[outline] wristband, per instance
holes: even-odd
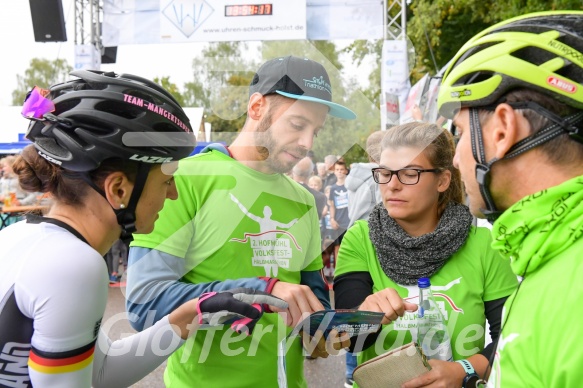
[[[264,277],[259,277],[259,279],[266,281],[267,285],[265,291],[267,293],[271,294],[272,290],[274,286],[279,280],[278,278]],[[266,303],[262,305],[264,313],[273,313],[273,312]]]
[[[462,384],[462,388],[475,388],[477,385],[478,380],[479,382],[479,377],[475,370],[469,361],[465,359],[454,361],[462,365],[466,374],[463,380]]]

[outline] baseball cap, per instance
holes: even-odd
[[[332,102],[332,89],[327,71],[321,64],[310,59],[291,56],[286,56],[273,59],[266,62],[258,69],[251,82],[248,94],[258,93],[265,95],[276,93],[289,98],[320,103],[329,107],[329,115],[336,117],[351,120],[356,118],[356,114],[349,109],[339,104]]]

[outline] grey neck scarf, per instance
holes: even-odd
[[[370,238],[375,248],[380,265],[387,276],[398,284],[409,285],[415,285],[420,277],[429,277],[438,271],[453,254],[458,251],[467,238],[473,219],[471,214],[466,206],[452,202],[447,206],[440,219],[435,231],[418,237],[409,236],[389,215],[382,202],[374,207],[369,217]]]

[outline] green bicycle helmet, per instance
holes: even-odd
[[[480,211],[492,223],[502,212],[495,203],[490,191],[490,177],[492,165],[502,159],[510,159],[564,134],[568,134],[573,140],[583,143],[583,85],[583,11],[550,11],[533,13],[503,21],[483,31],[467,42],[454,57],[444,74],[438,97],[438,108],[441,115],[452,119],[461,108],[469,108],[469,122],[472,151],[476,164],[475,171],[476,179],[486,207]],[[499,103],[507,102],[513,109],[530,109],[549,120],[550,124],[514,144],[502,158],[486,160],[479,110],[494,110]],[[560,116],[533,101],[506,102],[506,95],[514,89],[532,90],[548,96],[572,108],[574,112],[565,116]]]
[[[441,115],[451,119],[461,107],[479,107],[494,104],[509,91],[516,88],[529,88],[550,96],[572,107],[583,110],[583,19],[583,11],[550,11],[533,13],[506,20],[483,31],[468,41],[458,52],[452,60],[444,75],[438,98],[438,106]]]

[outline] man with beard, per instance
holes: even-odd
[[[508,260],[514,273],[521,278],[520,285],[505,303],[497,348],[490,359],[491,370],[486,387],[580,387],[583,378],[580,315],[570,313],[583,294],[583,163],[583,11],[566,10],[531,13],[503,21],[479,33],[464,44],[445,70],[438,97],[439,114],[453,120],[453,132],[460,137],[453,162],[460,170],[473,215],[492,222],[492,247]],[[555,316],[551,311],[568,313]]]
[[[155,322],[180,303],[204,293],[237,287],[246,287],[268,292],[287,301],[289,308],[258,322],[249,336],[235,334],[228,325],[199,334],[191,339],[169,359],[165,375],[165,383],[174,387],[210,386],[230,387],[249,386],[276,387],[286,385],[290,387],[304,387],[302,344],[299,340],[287,341],[285,350],[277,348],[288,332],[308,313],[329,308],[329,295],[320,273],[322,265],[318,216],[313,196],[286,175],[298,161],[305,157],[312,146],[314,137],[323,127],[327,114],[344,119],[355,119],[354,112],[333,102],[329,77],[323,65],[308,59],[289,56],[270,60],[261,66],[251,81],[246,121],[239,135],[229,147],[214,144],[181,164],[175,176],[179,198],[166,206],[160,214],[152,234],[137,237],[130,248],[127,290],[127,306],[134,329],[141,330]],[[306,346],[312,356],[329,356],[323,340],[314,348],[315,340]],[[336,350],[348,344],[344,335],[336,338]]]

